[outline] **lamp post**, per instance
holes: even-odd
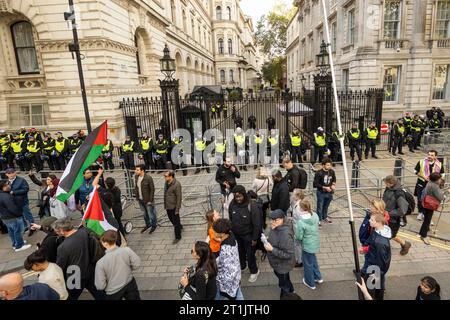
[[[329,73],[330,68],[329,57],[327,49],[327,45],[323,39],[320,48],[320,52],[316,56],[316,66],[318,69],[319,73],[314,76],[315,90],[315,100],[319,108],[319,117],[316,119],[325,130],[325,132],[332,132],[332,117],[333,113],[332,106],[332,78],[330,72]]]
[[[329,55],[327,49],[327,45],[323,39],[322,42],[320,46],[320,50],[319,54],[316,55],[316,66],[318,67],[319,71],[319,75],[324,76],[328,74],[330,66],[329,57]]]
[[[290,89],[292,93],[293,91],[293,79],[290,79]]]
[[[302,89],[303,94],[304,94],[305,88],[305,83],[307,79],[305,77],[303,73],[300,80],[301,81]]]
[[[163,56],[160,60],[160,71],[166,77],[162,80],[159,80],[162,94],[163,114],[163,118],[161,124],[165,126],[161,128],[166,138],[169,139],[171,132],[171,125],[169,107],[170,101],[175,100],[176,122],[178,126],[181,122],[180,115],[179,90],[179,80],[172,77],[176,70],[175,59],[170,57],[170,51],[166,43],[163,53]]]
[[[79,76],[81,92],[83,103],[86,122],[88,133],[92,131],[90,119],[87,99],[84,78],[79,42],[76,23],[75,16],[74,5],[73,0],[69,0],[69,6],[70,12],[64,12],[64,19],[67,21],[71,21],[72,30],[73,34],[73,42],[69,44],[69,50],[72,54],[72,59],[74,52],[76,57]]]

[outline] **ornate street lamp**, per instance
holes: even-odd
[[[166,43],[164,50],[163,49],[163,54],[164,52],[163,58],[160,59],[160,63],[161,71],[165,76],[165,80],[173,80],[172,76],[175,72],[176,70],[175,59],[171,58],[170,56],[170,52],[168,47]]]
[[[305,90],[305,83],[307,79],[305,77],[303,73],[300,80],[301,81],[302,89],[303,90]]]
[[[322,42],[320,46],[320,53],[316,55],[316,65],[320,71],[320,75],[325,75],[327,74],[330,67],[329,59],[329,55],[327,49],[327,45],[323,39]]]

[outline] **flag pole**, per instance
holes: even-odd
[[[344,173],[345,184],[349,210],[349,222],[351,230],[353,248],[355,268],[355,270],[358,283],[361,281],[361,273],[358,253],[356,236],[354,218],[348,171],[347,166],[344,142],[345,135],[343,135],[339,103],[337,92],[336,81],[333,57],[330,47],[330,35],[328,21],[328,17],[325,0],[321,0],[324,14],[323,21],[325,28],[327,40],[327,51],[329,58],[332,80],[333,91],[338,129],[340,145],[342,157]],[[358,292],[358,296],[360,300],[363,300],[363,295],[359,288],[357,288]]]

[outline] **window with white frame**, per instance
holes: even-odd
[[[302,43],[301,61],[303,65],[306,61],[305,55],[306,53],[306,44],[304,40]]]
[[[314,61],[315,51],[314,45],[314,41],[313,37],[310,37],[310,57],[309,61]]]
[[[176,24],[176,9],[174,0],[172,0],[170,1],[171,9],[171,15],[173,24],[177,25]]]
[[[443,39],[450,38],[450,1],[438,1],[437,4],[436,16],[435,35],[436,38]]]
[[[342,90],[345,91],[349,89],[349,69],[343,69],[342,72]]]
[[[222,18],[222,11],[221,6],[217,6],[216,9],[216,20],[221,20]]]
[[[226,8],[227,12],[227,16],[228,20],[231,20],[232,18],[231,12],[231,8],[229,6]]]
[[[222,38],[219,38],[218,43],[218,48],[219,54],[223,54],[224,52],[224,43]]]
[[[191,35],[194,40],[195,38],[195,24],[194,19],[191,19]]]
[[[182,11],[183,25],[183,30],[186,34],[187,32],[187,19],[185,10]]]
[[[35,74],[39,73],[39,68],[36,51],[34,39],[32,26],[30,22],[25,21],[21,21],[16,23],[11,26],[11,30],[14,48],[15,53],[17,62],[18,70],[19,74]]]
[[[386,1],[384,8],[384,39],[400,39],[401,15],[401,1]]]
[[[225,83],[226,81],[225,74],[225,70],[220,70],[220,79],[221,83]]]
[[[201,27],[199,22],[198,25],[198,42],[201,43]]]
[[[18,104],[13,104],[9,105],[9,115],[10,119],[9,121],[11,126],[16,127],[44,126],[46,123],[44,108],[44,103],[20,103]]]
[[[445,100],[450,98],[449,72],[449,65],[436,65],[435,68],[433,83],[433,100]]]
[[[232,39],[228,39],[228,53],[231,54],[233,53],[233,46]]]
[[[234,83],[234,71],[235,70],[231,69],[229,71],[229,77],[230,83]]]
[[[401,66],[388,66],[390,67],[385,67],[384,72],[384,78],[383,85],[385,93],[384,101],[390,102],[394,102],[399,100],[399,96],[400,84],[401,79],[400,78]]]
[[[354,44],[355,42],[355,32],[356,28],[355,21],[355,10],[353,9],[349,11],[348,10],[347,24],[348,28],[347,39],[347,44]]]
[[[335,22],[333,22],[331,28],[331,42],[332,52],[336,52],[337,36],[337,23]]]

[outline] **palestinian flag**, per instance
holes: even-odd
[[[98,189],[94,187],[94,191],[90,195],[88,204],[85,212],[83,216],[82,220],[85,221],[85,226],[95,232],[100,238],[106,230],[113,230],[117,231],[118,227],[117,221],[116,221],[108,207],[99,195]]]
[[[107,137],[107,123],[105,120],[102,125],[98,127],[88,135],[86,139],[75,154],[71,158],[60,180],[56,195],[59,200],[64,202],[79,189],[83,182],[83,171],[93,164],[101,154],[103,148],[106,143]]]

